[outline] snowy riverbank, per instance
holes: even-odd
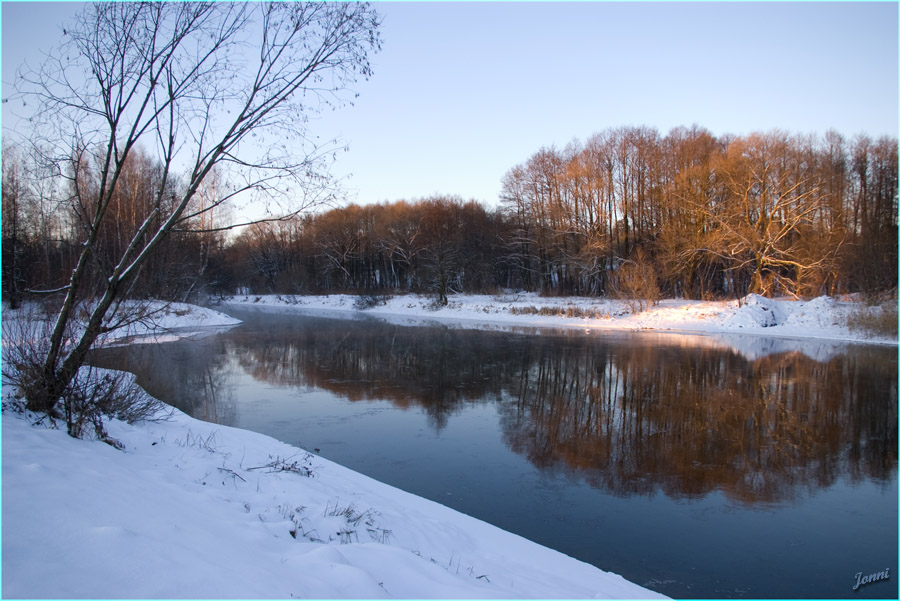
[[[825,296],[807,301],[775,300],[753,295],[739,301],[703,301],[665,300],[636,314],[627,301],[579,297],[542,297],[533,293],[510,293],[501,295],[453,295],[445,307],[435,307],[432,299],[416,295],[401,295],[382,300],[373,306],[363,309],[358,308],[359,297],[347,295],[309,296],[274,295],[230,297],[222,301],[223,305],[308,310],[358,311],[400,323],[419,323],[429,321],[463,324],[472,327],[556,327],[598,330],[646,330],[711,334],[748,334],[765,337],[815,339],[897,345],[897,338],[871,337],[847,327],[847,318],[863,306],[858,302],[837,300]],[[868,311],[879,312],[881,307],[867,307]]]
[[[33,418],[6,410],[3,415],[3,596],[9,598],[592,598],[657,597],[653,593],[614,575],[439,505],[367,478],[331,462],[259,434],[197,421],[177,411],[169,421],[133,425],[111,422],[108,432],[126,447],[122,452],[102,443],[71,439],[64,431],[31,426]]]
[[[74,440],[61,430],[32,425],[36,417],[11,410],[11,388],[4,385],[2,543],[3,597],[133,598],[383,598],[580,598],[653,597],[657,594],[611,574],[439,505],[383,484],[304,451],[259,434],[198,421],[176,411],[169,421],[131,425],[113,421],[108,433],[124,445],[124,452],[99,442]],[[433,310],[430,298],[399,296],[363,311],[398,323],[445,322],[470,327],[564,327],[699,332],[710,336],[741,332],[759,336],[733,337],[772,344],[765,336],[862,341],[843,324],[855,304],[820,298],[808,302],[774,301],[751,296],[745,303],[668,301],[637,315],[624,302],[592,299],[557,299],[522,295],[452,297],[449,306]],[[190,332],[234,325],[237,321],[213,310],[172,304],[157,311],[152,321],[136,324],[108,344],[148,335],[145,340],[164,340]],[[292,311],[356,311],[354,296],[300,297],[255,296],[227,299],[229,305]],[[8,311],[3,322],[29,321],[34,316]]]
[[[125,446],[122,452],[100,442],[72,439],[62,430],[34,424],[36,416],[15,411],[11,387],[3,386],[2,595],[8,598],[459,598],[646,598],[660,596],[612,574],[427,500],[386,485],[304,451],[259,434],[195,420],[176,410],[168,421],[130,425],[113,420],[108,433]],[[132,327],[127,336],[146,335],[163,340],[184,330],[232,324],[236,321],[208,309],[172,306],[156,315],[158,328]],[[16,312],[7,312],[4,321],[16,320]]]

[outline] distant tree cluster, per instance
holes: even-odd
[[[229,288],[244,285],[257,292],[298,293],[339,291],[358,292],[410,291],[437,294],[441,300],[453,292],[490,290],[509,281],[502,264],[505,254],[503,246],[505,221],[501,214],[487,211],[481,204],[445,197],[436,197],[420,201],[364,206],[352,205],[317,215],[255,225],[243,232],[225,251],[227,270],[223,277]]]
[[[877,291],[897,287],[897,139],[858,137],[849,142],[833,131],[821,139],[778,132],[718,138],[697,127],[674,129],[665,138],[649,127],[609,129],[581,143],[574,141],[564,149],[544,148],[504,176],[502,199],[515,233],[509,247],[518,263],[525,287],[562,293],[609,294],[634,289],[692,298],[741,295],[748,293],[812,295],[850,291]]]
[[[2,254],[3,298],[15,304],[24,296],[39,297],[47,291],[64,291],[82,250],[83,238],[98,218],[97,205],[84,200],[98,194],[101,156],[85,153],[80,159],[80,171],[64,177],[41,168],[41,157],[17,147],[4,146],[2,158],[3,172]],[[158,228],[173,202],[184,193],[185,184],[175,177],[164,178],[163,166],[135,148],[123,162],[117,184],[110,194],[108,205],[99,217],[99,233],[92,251],[94,261],[87,264],[84,278],[87,297],[102,294],[107,278],[141,229]],[[140,278],[135,279],[129,290],[130,296],[172,299],[185,297],[201,282],[211,253],[221,252],[222,236],[210,233],[177,231],[147,256]],[[194,211],[213,201],[215,177],[209,177],[201,185],[189,206]],[[202,212],[185,221],[186,228],[203,229],[211,220],[210,214]]]
[[[695,298],[739,297],[749,293],[808,296],[860,291],[873,295],[897,287],[898,140],[860,136],[849,141],[832,130],[822,138],[778,132],[719,138],[697,127],[674,129],[665,138],[649,127],[609,129],[582,142],[573,141],[563,149],[544,148],[507,172],[502,181],[501,207],[495,211],[457,198],[441,197],[362,207],[354,205],[321,214],[251,227],[226,248],[221,282],[228,290],[244,285],[256,292],[403,291],[434,292],[443,300],[447,292],[488,292],[506,287],[552,294],[610,295],[653,300],[661,295]]]
[[[182,299],[192,292],[231,293],[244,289],[256,293],[433,293],[441,303],[453,292],[491,292],[511,288],[554,294],[602,295],[653,300],[665,295],[692,298],[740,297],[748,293],[807,296],[861,291],[870,296],[897,289],[898,145],[896,138],[845,137],[831,130],[822,137],[794,135],[777,131],[738,137],[717,137],[696,126],[674,129],[665,136],[646,126],[610,129],[562,148],[543,148],[505,174],[498,209],[451,196],[360,206],[356,205],[251,225],[229,240],[215,230],[217,215],[198,210],[215,203],[223,185],[210,175],[194,198],[197,221],[174,233],[149,259],[132,292],[138,295]],[[3,148],[3,293],[9,300],[24,291],[61,287],[76,262],[81,232],[93,217],[78,201],[74,181],[43,172],[18,148]],[[166,183],[173,193],[159,195],[161,166],[134,150],[124,167],[104,220],[108,222],[94,252],[99,264],[115,260],[157,203],[179,196],[175,179]],[[95,186],[86,167],[78,186]]]

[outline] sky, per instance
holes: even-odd
[[[448,194],[496,205],[504,173],[545,146],[561,148],[575,138],[583,140],[609,128],[646,125],[667,133],[672,127],[698,125],[718,135],[782,129],[792,133],[822,134],[832,128],[849,137],[858,134],[898,136],[898,4],[894,2],[759,3],[679,2],[375,2],[382,19],[383,50],[373,57],[373,78],[357,83],[355,104],[319,117],[312,126],[323,139],[338,135],[350,148],[339,156],[332,173],[344,180],[347,202],[370,203]],[[33,60],[59,38],[59,25],[78,5],[2,2],[2,82],[6,89],[22,59]],[[4,135],[14,121],[3,104]]]

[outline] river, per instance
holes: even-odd
[[[604,334],[554,330],[492,332],[437,325],[403,326],[372,318],[339,318],[326,313],[305,315],[228,308],[244,324],[218,335],[158,344],[138,344],[95,352],[93,364],[135,372],[146,391],[197,418],[259,432],[314,452],[374,478],[454,508],[675,598],[897,598],[898,532],[897,447],[897,348],[862,345],[783,344],[757,340],[751,350],[714,337],[645,333]],[[892,577],[853,589],[858,577],[887,569]]]

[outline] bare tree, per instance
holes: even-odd
[[[317,217],[315,221],[316,245],[320,258],[324,261],[323,269],[325,273],[334,275],[333,281],[339,289],[346,290],[353,286],[354,272],[359,261],[362,242],[358,218],[361,209],[356,204],[344,209],[329,212]]]
[[[64,41],[38,70],[20,72],[16,92],[38,104],[37,114],[46,118],[40,134],[56,146],[52,158],[71,181],[73,200],[92,219],[84,224],[81,250],[51,335],[39,383],[30,388],[29,409],[50,413],[72,381],[94,341],[110,327],[109,320],[152,251],[174,232],[195,228],[199,216],[227,203],[265,201],[266,208],[290,198],[293,212],[326,199],[329,192],[324,170],[335,149],[312,144],[308,126],[309,113],[346,103],[350,85],[371,73],[368,55],[380,48],[378,15],[365,3],[149,3],[115,2],[90,4],[64,32]],[[152,208],[110,269],[105,274],[81,333],[72,341],[65,337],[85,288],[100,234],[130,157],[139,148],[162,165]],[[226,192],[200,203],[194,198],[214,169],[228,182]]]
[[[383,215],[377,225],[377,245],[385,258],[390,280],[396,288],[408,290],[418,285],[416,269],[419,255],[422,251],[422,231],[421,206],[401,201],[383,208]]]
[[[712,212],[713,221],[721,228],[725,254],[741,269],[749,268],[752,272],[749,292],[768,295],[779,289],[792,295],[805,271],[821,268],[837,249],[831,248],[812,255],[802,252],[809,249],[802,243],[804,231],[810,228],[822,205],[818,183],[805,163],[796,156],[794,146],[785,134],[776,131],[765,134],[753,134],[730,145],[720,166],[726,199],[721,208],[715,207]]]
[[[453,197],[434,196],[424,201],[421,223],[423,242],[422,249],[423,269],[427,288],[437,294],[434,306],[446,306],[449,302],[447,294],[460,291],[460,239],[462,235],[460,217],[461,200]]]
[[[21,255],[23,234],[22,219],[22,171],[17,153],[12,147],[4,146],[2,157],[2,229],[2,282],[5,296],[9,301],[11,309],[17,309],[21,288]]]

